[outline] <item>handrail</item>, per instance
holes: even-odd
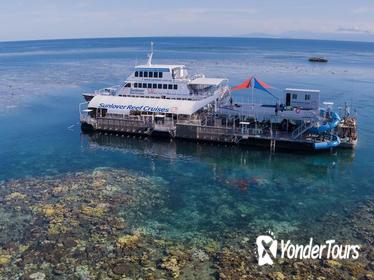
[[[293,139],[297,139],[299,137],[304,133],[314,126],[317,122],[315,120],[310,122],[305,122],[293,131],[291,135]]]
[[[85,105],[86,105],[90,102],[83,102],[79,104],[79,114],[82,115],[82,106]]]

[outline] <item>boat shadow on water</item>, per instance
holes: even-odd
[[[297,150],[290,154],[288,150],[277,149],[275,153],[270,151],[266,148],[242,145],[204,141],[191,141],[184,139],[173,139],[158,137],[150,137],[132,134],[127,134],[104,132],[92,132],[90,133],[82,133],[81,138],[82,146],[86,146],[90,148],[113,149],[118,149],[119,151],[156,156],[163,158],[175,159],[179,156],[196,157],[200,159],[219,158],[219,162],[226,160],[233,159],[236,161],[245,161],[248,156],[251,158],[267,158],[271,161],[278,158],[287,157],[293,158],[296,160],[301,157],[308,156],[312,165],[322,167],[329,166],[333,166],[337,164],[348,165],[354,161],[355,157],[355,150],[345,149],[320,150],[318,153],[309,151]]]

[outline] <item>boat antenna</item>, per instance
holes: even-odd
[[[153,48],[154,44],[151,40],[151,51],[149,55],[148,54],[148,59],[147,66],[151,66],[152,64],[153,52]]]

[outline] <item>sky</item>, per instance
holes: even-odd
[[[0,0],[0,41],[73,38],[122,37],[165,36],[254,36],[323,37],[346,36],[363,40],[374,41],[374,0],[237,0],[225,1],[201,0],[175,1],[165,0],[48,0]]]

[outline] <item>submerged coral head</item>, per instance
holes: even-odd
[[[240,179],[238,180],[234,180],[229,182],[230,185],[234,187],[239,189],[241,191],[247,191],[249,186],[249,181],[245,179]]]

